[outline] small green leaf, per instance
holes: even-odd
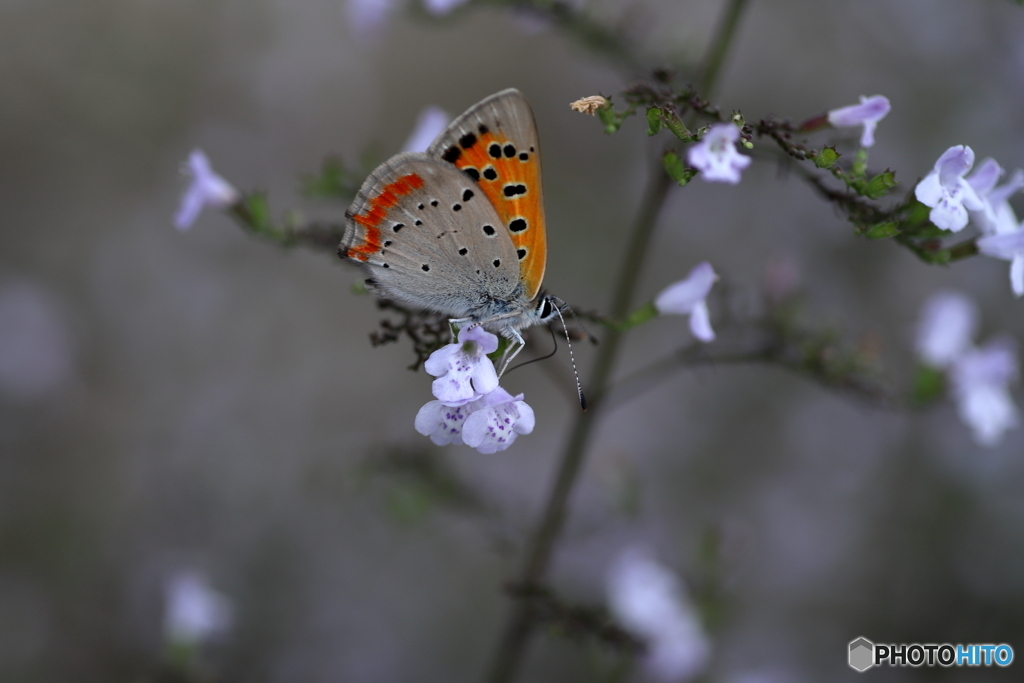
[[[897,183],[892,171],[887,170],[875,176],[863,186],[862,194],[872,199],[878,199],[886,195]]]
[[[817,167],[825,169],[829,168],[842,156],[836,150],[834,146],[829,147],[824,147],[816,156],[814,160]]]
[[[912,401],[918,405],[924,405],[932,402],[944,394],[946,387],[946,379],[942,371],[932,367],[922,365],[917,367],[913,380],[911,395]]]
[[[617,327],[620,331],[624,331],[633,328],[650,320],[658,316],[658,312],[653,302],[649,302],[632,313],[621,323]]]
[[[243,197],[242,204],[244,209],[248,215],[249,224],[255,232],[273,232],[273,226],[270,217],[269,203],[265,194],[261,192],[254,192]]]
[[[606,134],[612,134],[618,131],[625,120],[627,118],[635,113],[635,109],[631,107],[623,112],[616,112],[612,106],[608,105],[597,109],[596,113],[598,117],[604,125]]]
[[[668,175],[681,186],[685,186],[698,172],[694,169],[688,168],[683,162],[679,155],[671,151],[667,151],[663,157],[663,164]]]
[[[660,109],[656,107],[648,107],[646,114],[646,118],[648,125],[648,135],[652,136],[660,132],[662,125],[662,113]]]
[[[869,239],[884,239],[892,237],[899,234],[898,224],[893,221],[886,221],[869,227],[862,233]]]

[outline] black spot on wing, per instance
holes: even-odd
[[[509,184],[504,186],[503,193],[506,198],[512,198],[526,194],[527,190],[526,186],[523,184]]]
[[[421,268],[424,272],[429,272],[430,268],[431,267],[427,264],[423,264],[422,263]]]
[[[517,233],[526,230],[528,226],[527,221],[523,218],[516,218],[509,223],[509,227],[510,231]]]
[[[462,136],[459,140],[460,146],[464,149],[468,149],[477,143],[477,137],[471,132]]]
[[[464,247],[463,247],[459,249],[458,253],[461,255],[465,255],[468,253],[468,249]]]
[[[493,262],[493,266],[496,268],[500,267],[501,262],[500,259],[495,259]]]
[[[515,147],[511,144],[506,144],[503,148],[504,155],[508,158],[512,158],[516,153]]]
[[[517,249],[517,255],[519,259],[520,260],[521,260],[525,257],[527,253],[527,249],[522,247]]]
[[[469,201],[474,195],[473,191],[469,189],[465,189],[462,196],[462,201],[465,202]]]
[[[467,167],[462,169],[465,174],[475,181],[479,181],[480,177],[480,172],[475,168],[471,167]]]
[[[496,171],[493,167],[488,166],[483,172],[483,177],[488,180],[492,181],[497,179],[498,175]]]
[[[450,163],[455,163],[459,159],[461,155],[461,151],[458,147],[452,146],[446,150],[441,158]]]
[[[502,150],[500,145],[496,143],[492,143],[488,149],[488,153],[491,157],[496,159],[501,158]]]
[[[496,234],[495,228],[488,224],[482,225],[482,230],[484,234],[490,237]]]

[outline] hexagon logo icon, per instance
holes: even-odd
[[[873,666],[874,644],[862,636],[849,643],[848,658],[849,666],[859,672],[863,672]]]

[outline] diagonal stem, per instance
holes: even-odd
[[[585,413],[578,413],[543,514],[516,583],[520,587],[530,587],[540,583],[549,564],[556,540],[564,525],[569,498],[582,466],[587,448],[598,418],[601,414],[622,340],[622,331],[610,330],[601,345],[590,382],[589,393],[590,409]],[[650,176],[615,287],[610,313],[611,319],[622,319],[629,311],[657,220],[673,182],[661,167],[660,160],[650,171]],[[492,683],[507,683],[513,679],[521,662],[536,622],[531,601],[523,599],[515,601],[486,680]],[[706,98],[710,95],[733,38],[747,0],[730,0],[704,63],[701,81],[701,92]]]

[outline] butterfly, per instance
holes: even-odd
[[[444,129],[425,153],[400,153],[379,166],[366,179],[346,214],[346,229],[338,252],[343,258],[359,263],[368,272],[367,287],[384,298],[447,315],[454,326],[477,325],[512,340],[500,365],[502,371],[525,344],[520,330],[549,321],[561,313],[564,302],[541,291],[547,252],[541,176],[540,147],[533,113],[525,97],[516,89],[505,89],[473,105]]]

